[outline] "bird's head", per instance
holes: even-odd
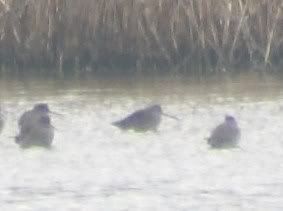
[[[36,111],[44,113],[49,113],[50,111],[48,105],[49,104],[43,103],[38,103],[40,104],[36,104],[33,109]]]

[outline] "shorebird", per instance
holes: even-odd
[[[178,120],[178,118],[174,117],[163,112],[160,105],[154,105],[138,110],[127,116],[121,120],[113,122],[112,125],[116,126],[121,129],[124,130],[128,130],[132,129],[132,130],[144,132],[147,131],[157,131],[159,125],[161,121],[161,115],[169,117]]]
[[[240,137],[240,128],[239,128],[236,120],[233,116],[227,115],[225,117],[225,121],[221,124],[219,125],[212,131],[211,135],[207,140],[209,145],[213,148],[226,148],[237,147]]]
[[[39,103],[34,106],[32,110],[27,111],[23,113],[18,122],[19,128],[19,133],[15,138],[15,142],[21,146],[23,148],[25,148],[31,146],[37,146],[50,147],[52,143],[54,136],[54,128],[51,124],[51,119],[50,121],[49,113],[55,113],[50,111],[48,105],[44,103]]]

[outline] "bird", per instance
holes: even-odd
[[[140,132],[153,131],[157,131],[161,121],[161,115],[169,117],[177,120],[179,119],[175,117],[167,114],[163,112],[161,106],[157,104],[156,105],[152,105],[147,107],[143,109],[138,110],[130,114],[124,118],[120,120],[111,123],[122,130],[132,130]]]
[[[237,147],[237,146],[239,142],[241,133],[236,120],[233,116],[230,115],[226,115],[225,118],[224,122],[219,125],[212,131],[211,135],[207,140],[208,144],[213,148],[230,148]]]
[[[54,137],[54,129],[55,129],[51,124],[51,120],[49,115],[50,111],[48,105],[45,103],[37,103],[39,104],[35,104],[32,110],[27,111],[22,114],[18,122],[19,129],[19,133],[15,138],[15,142],[21,146],[23,148],[27,148],[31,146],[40,146],[50,148]]]

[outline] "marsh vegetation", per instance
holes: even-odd
[[[283,41],[283,1],[279,0],[141,0],[45,0],[0,0],[0,57],[3,71],[10,67],[11,71],[20,71],[31,68],[37,70],[52,71],[57,74],[62,75],[69,72],[87,72],[124,73],[128,72],[135,73],[154,71],[161,72],[206,74],[212,72],[248,69],[256,69],[282,71]]]

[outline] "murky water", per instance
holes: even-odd
[[[283,81],[274,77],[262,79],[251,77],[237,77],[233,79],[210,80],[205,82],[182,79],[97,79],[57,81],[39,79],[27,80],[0,79],[0,97],[6,120],[6,125],[0,137],[0,170],[1,174],[0,187],[0,210],[69,210],[129,211],[138,210],[144,211],[151,210],[174,211],[183,210],[283,210],[283,132],[282,128],[283,106]],[[25,150],[19,149],[11,137],[17,132],[17,119],[23,111],[32,107],[35,102],[48,102],[52,110],[62,113],[64,117],[53,117],[53,124],[57,128],[52,151],[36,148]],[[164,118],[157,133],[146,133],[122,132],[108,123],[150,103],[160,103],[165,111],[182,119],[178,122]],[[242,129],[242,137],[239,149],[221,150],[210,150],[204,139],[215,125],[221,122],[225,113],[230,113],[236,116]]]

